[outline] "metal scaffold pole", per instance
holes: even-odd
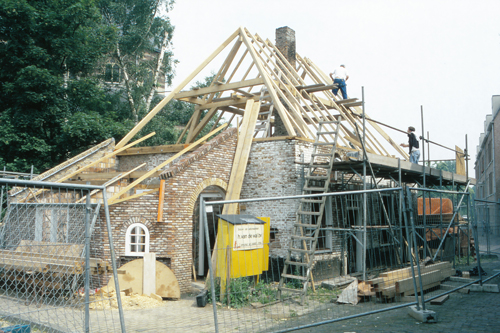
[[[366,280],[366,255],[367,251],[366,247],[367,243],[367,195],[364,191],[363,196],[363,267],[363,280]],[[365,145],[366,141],[365,142],[366,136],[366,121],[365,112],[364,91],[364,87],[362,87],[362,104],[363,126],[363,146]],[[366,162],[367,160],[366,151],[363,151],[363,191],[367,190],[366,185]]]

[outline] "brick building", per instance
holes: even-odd
[[[500,107],[500,96],[496,95],[492,97],[492,113],[486,116],[484,123],[484,132],[480,134],[477,150],[475,165],[475,170],[477,183],[476,188],[476,198],[479,199],[497,203],[500,199],[500,180],[497,175],[500,175],[500,119],[499,115]],[[489,211],[483,218],[489,221],[493,232],[497,235],[500,231],[500,225],[496,218],[498,215],[498,206],[493,204],[489,206]]]

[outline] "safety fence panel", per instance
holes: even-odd
[[[401,188],[376,190],[340,192],[316,195],[316,199],[326,198],[325,210],[317,235],[313,229],[301,235],[297,235],[296,223],[313,224],[318,221],[319,212],[314,211],[320,206],[311,201],[309,219],[295,216],[301,200],[311,200],[311,196],[300,196],[229,201],[203,202],[203,210],[213,212],[217,206],[238,202],[241,214],[232,216],[221,214],[206,214],[205,225],[207,239],[212,235],[218,235],[213,248],[206,248],[207,252],[212,253],[212,260],[208,260],[210,277],[206,282],[206,302],[214,308],[215,332],[285,332],[408,306],[416,304],[414,276],[418,270],[408,247],[410,230],[404,216],[403,192]],[[432,268],[451,270],[451,264],[437,262]],[[302,255],[289,254],[289,247],[303,249]],[[314,252],[305,242],[317,236]],[[308,268],[307,263],[311,258],[313,263]]]
[[[107,225],[105,215],[99,213],[105,211],[104,203],[92,204],[85,198],[95,187],[0,179],[8,200],[0,229],[0,330],[6,330],[16,327],[24,332],[28,332],[28,327],[33,332],[125,332],[120,319],[121,305],[115,291],[103,288],[114,276],[111,262],[103,259],[103,247],[110,248],[109,238],[104,238]]]
[[[477,224],[479,247],[480,252],[485,260],[493,258],[496,256],[500,255],[500,203],[484,200],[474,198],[472,201],[473,203],[473,210],[475,220]]]
[[[467,293],[480,290],[483,283],[496,278],[500,267],[497,256],[494,252],[499,250],[493,244],[499,244],[492,229],[498,216],[496,203],[480,202],[474,200],[471,196],[468,189],[462,187],[455,191],[451,190],[440,190],[421,188],[413,188],[408,190],[409,216],[414,229],[416,247],[414,251],[419,253],[421,271],[416,282],[419,291],[419,303],[425,309],[427,303],[454,292]],[[429,272],[426,268],[438,262],[451,264],[451,273],[440,271]]]

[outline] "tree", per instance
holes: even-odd
[[[449,160],[445,161],[433,162],[432,167],[439,170],[448,171],[454,173],[455,173],[456,168],[456,164],[454,161]]]
[[[138,145],[157,145],[172,144],[176,143],[180,134],[189,121],[195,110],[194,104],[176,100],[171,100],[162,110],[155,115],[151,120],[139,133],[139,137],[143,136],[155,131],[157,135]],[[215,73],[210,74],[212,75],[205,77],[202,81],[198,81],[190,88],[202,88],[210,86],[215,77]],[[209,121],[207,125],[200,133],[197,137],[202,137],[209,133],[217,118],[216,114]],[[201,111],[201,118],[205,117],[207,110]],[[160,99],[157,95],[157,99],[155,102],[159,103]]]
[[[116,28],[102,24],[102,18],[94,0],[54,0],[48,1],[26,0],[0,0],[0,113],[0,163],[12,170],[26,171],[33,164],[37,173],[58,164],[73,155],[112,136],[123,136],[130,125],[124,124],[110,106],[109,97],[99,85],[99,81],[93,73],[102,56],[112,51],[116,40]]]
[[[176,62],[173,58],[173,54],[169,49],[174,29],[169,20],[163,13],[167,13],[173,6],[174,0],[100,0],[99,5],[105,22],[108,26],[119,30],[119,37],[115,42],[115,47],[110,56],[118,65],[122,74],[120,80],[123,84],[120,89],[127,102],[128,107],[124,116],[133,120],[135,124],[149,111],[160,80],[163,80],[170,85],[174,74],[174,67]]]

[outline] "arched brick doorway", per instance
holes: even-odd
[[[194,270],[197,277],[205,277],[208,271],[208,257],[206,247],[207,241],[201,214],[200,204],[201,200],[208,201],[218,201],[224,199],[227,187],[226,183],[219,179],[215,179],[211,178],[206,180],[199,185],[196,192],[197,197],[192,196],[191,202],[195,201],[192,209],[193,213],[192,234],[192,257]],[[223,205],[216,205],[212,206],[207,206],[206,217],[208,225],[210,249],[213,250],[217,231],[216,215],[221,214]]]

